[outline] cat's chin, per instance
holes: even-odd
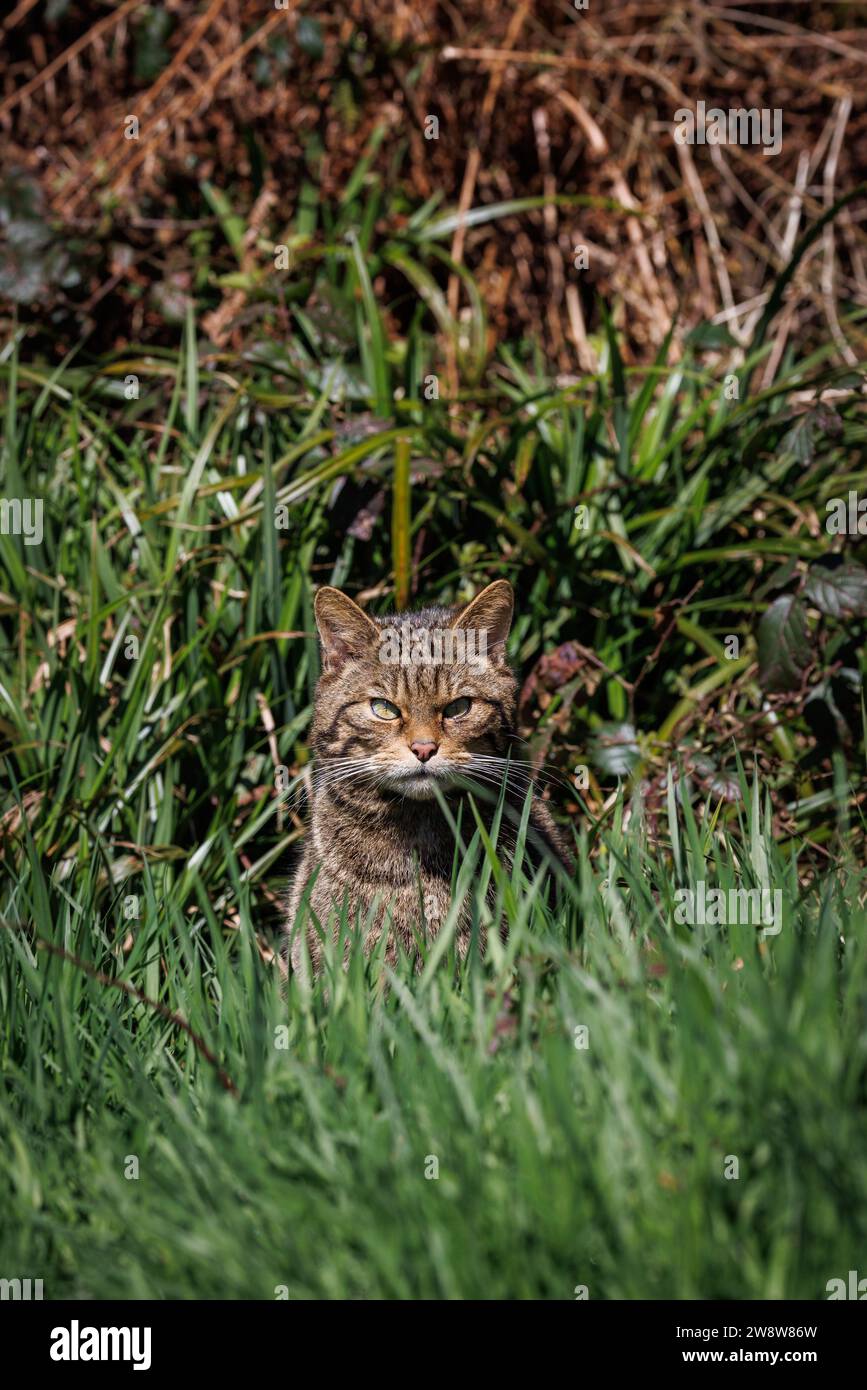
[[[444,791],[452,784],[453,778],[449,773],[417,770],[390,776],[384,788],[395,794],[415,800],[429,800],[435,797],[435,785],[440,791]]]

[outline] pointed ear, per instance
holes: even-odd
[[[314,614],[323,649],[324,668],[332,673],[338,671],[347,660],[369,651],[371,643],[379,638],[380,630],[355,602],[336,588],[325,586],[317,591],[314,602]]]
[[[505,645],[511,625],[514,607],[514,597],[511,584],[505,580],[497,580],[486,587],[460,612],[452,624],[452,628],[483,630],[487,633],[487,654],[493,660],[499,662],[505,660]]]

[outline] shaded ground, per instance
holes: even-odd
[[[336,15],[330,5],[176,1],[163,6],[23,1],[3,21],[5,56],[0,116],[6,146],[0,216],[30,199],[30,227],[5,283],[61,347],[89,331],[100,350],[130,342],[173,343],[186,294],[218,314],[205,324],[213,342],[239,347],[255,321],[282,337],[290,324],[288,305],[310,294],[308,282],[266,294],[236,283],[239,262],[202,182],[225,192],[245,247],[246,271],[271,272],[274,244],[325,247],[338,204],[362,190],[371,241],[398,234],[411,212],[432,199],[431,215],[529,198],[548,202],[437,238],[442,254],[472,269],[488,309],[488,345],[526,335],[540,342],[559,371],[592,370],[599,352],[597,295],[610,302],[628,360],[646,360],[660,346],[679,305],[674,344],[699,323],[716,322],[722,345],[748,342],[770,284],[803,233],[867,165],[862,6],[617,4],[580,10],[568,3],[433,5],[349,3]],[[864,203],[855,203],[805,257],[777,325],[775,354],[794,336],[806,342],[833,334],[845,361],[864,355],[847,310],[866,303]],[[772,158],[755,146],[677,146],[672,137],[674,112],[699,103],[780,110],[783,148]],[[432,271],[453,316],[473,312],[467,290],[442,258]],[[384,275],[374,287],[398,329],[409,310],[400,280]],[[557,203],[574,196],[613,200],[622,210]],[[57,238],[54,249],[33,230],[41,216]],[[442,343],[455,380],[455,346]],[[36,181],[23,192],[18,169]]]

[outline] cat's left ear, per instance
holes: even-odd
[[[505,660],[505,646],[511,626],[514,608],[514,596],[511,584],[505,580],[497,580],[486,587],[462,610],[452,624],[452,628],[481,630],[487,633],[487,655],[497,662]]]

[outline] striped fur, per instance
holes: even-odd
[[[513,606],[511,585],[497,580],[462,609],[434,608],[372,620],[347,597],[331,587],[319,590],[314,608],[324,656],[311,731],[314,771],[311,825],[289,895],[286,922],[294,970],[306,968],[300,932],[292,929],[306,889],[310,907],[325,931],[335,933],[342,905],[348,906],[350,920],[368,953],[387,929],[386,959],[394,960],[398,943],[413,951],[417,933],[432,940],[448,910],[455,838],[432,787],[437,785],[455,818],[466,795],[466,779],[495,793],[508,776],[510,801],[521,802],[527,783],[526,763],[514,763],[517,683],[504,655]],[[535,797],[533,820],[542,842],[560,859],[566,856],[547,808]],[[426,632],[443,634],[444,659],[425,662],[411,656]],[[314,972],[320,966],[321,938],[311,925],[306,938]],[[407,665],[383,660],[383,651],[393,651],[399,635]],[[456,940],[462,954],[469,944],[470,922],[460,920]],[[399,712],[399,717],[378,717],[374,710],[390,711],[373,701],[385,701]],[[474,823],[467,805],[461,820],[465,838]],[[437,749],[421,763],[411,745]],[[480,643],[488,644],[484,666],[477,655]],[[453,704],[470,700],[468,710]]]

